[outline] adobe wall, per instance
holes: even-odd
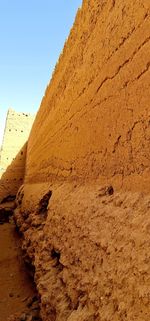
[[[149,123],[150,119],[149,106],[150,65],[149,58],[150,40],[150,31],[149,6],[147,1],[142,2],[136,1],[133,5],[128,1],[83,1],[83,8],[79,10],[68,40],[61,55],[52,79],[47,89],[31,133],[28,146],[27,171],[26,182],[45,181],[49,178],[70,179],[79,178],[88,180],[113,181],[115,185],[120,188],[138,190],[140,177],[140,187],[144,190],[149,189],[149,182],[147,178],[150,172],[149,159]]]
[[[24,177],[25,165],[26,158],[27,140],[34,120],[34,116],[30,114],[20,113],[16,112],[9,108],[7,115],[3,140],[1,148],[0,161],[0,173],[1,177],[0,184],[0,200],[5,195],[5,197],[7,193],[12,194],[16,193],[20,185],[22,185]]]
[[[19,191],[17,198],[16,221],[23,236],[23,248],[28,263],[32,264],[35,272],[35,280],[39,294],[42,320],[73,321],[132,321],[148,321],[150,292],[149,265],[150,223],[150,163],[149,158],[150,124],[150,1],[111,0],[84,0],[82,8],[78,12],[75,22],[43,99],[28,141],[26,171],[24,184]]]

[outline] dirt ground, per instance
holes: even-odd
[[[9,316],[16,313],[20,316],[27,308],[27,300],[35,295],[35,291],[33,287],[33,284],[31,280],[28,275],[22,260],[21,254],[20,241],[19,237],[15,229],[15,226],[13,222],[7,223],[0,225],[0,321],[6,321]]]

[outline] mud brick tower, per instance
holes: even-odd
[[[5,128],[3,140],[1,149],[0,160],[0,174],[2,174],[12,162],[15,158],[18,153],[20,152],[20,161],[22,157],[23,159],[23,151],[21,150],[23,146],[26,142],[28,138],[32,124],[33,124],[34,116],[30,114],[22,113],[18,113],[11,109],[9,109],[7,115]]]

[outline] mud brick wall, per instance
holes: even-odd
[[[84,0],[82,8],[78,10],[76,19],[47,89],[29,137],[24,185],[19,191],[17,198],[16,221],[23,236],[23,249],[26,254],[26,261],[32,265],[35,272],[35,281],[40,295],[42,321],[49,321],[148,321],[150,314],[149,300],[150,296],[149,259],[150,231],[150,196],[144,193],[150,191],[150,62],[150,0]]]
[[[82,9],[79,9],[75,22],[55,70],[53,77],[47,89],[30,136],[28,149],[26,181],[41,181],[54,178],[72,179],[76,177],[88,180],[94,179],[114,181],[118,187],[131,188],[135,190],[139,188],[139,177],[141,189],[145,189],[148,184],[147,178],[150,173],[149,159],[150,121],[150,59],[149,55],[150,49],[150,31],[149,0],[132,2],[122,0],[112,1],[94,1],[83,1]]]

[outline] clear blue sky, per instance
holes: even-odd
[[[54,68],[74,20],[78,7],[81,6],[82,0],[53,0],[0,0],[0,143],[1,145],[2,134],[7,110],[11,107],[17,111],[21,111],[34,113],[38,110],[41,100]]]

